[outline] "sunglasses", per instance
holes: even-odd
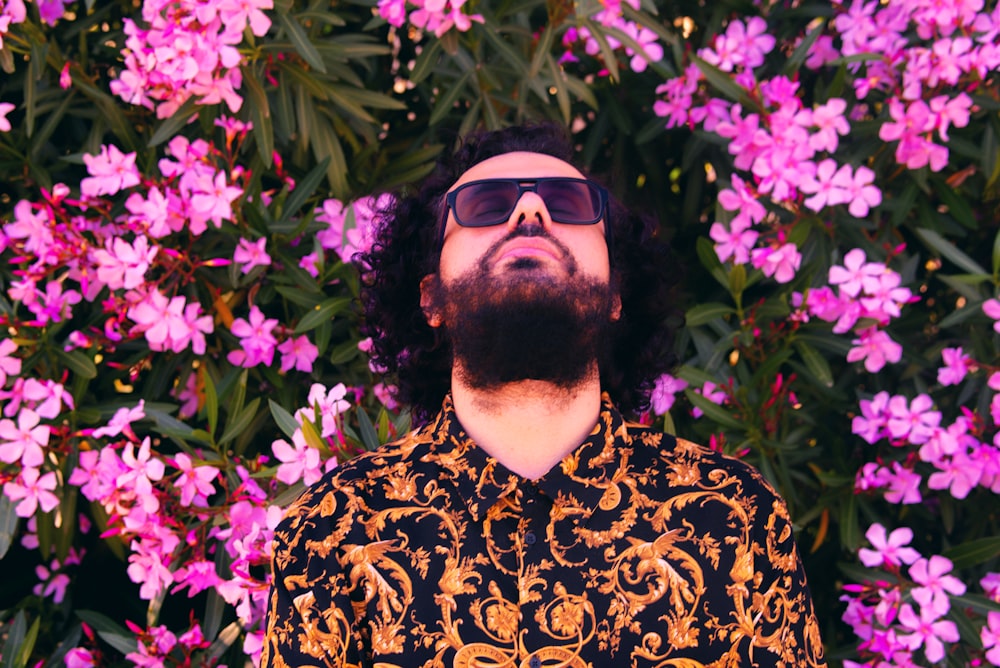
[[[586,179],[563,177],[542,177],[529,179],[509,178],[484,179],[465,183],[446,194],[445,200],[457,223],[464,227],[485,227],[499,225],[509,220],[524,192],[534,192],[542,199],[553,222],[574,225],[592,225],[605,218],[609,193],[604,188]],[[444,228],[442,224],[440,240],[443,244]],[[610,226],[606,224],[606,234]]]

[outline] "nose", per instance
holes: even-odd
[[[508,231],[511,232],[522,224],[538,224],[548,231],[551,230],[552,222],[547,208],[544,201],[536,192],[526,191],[520,197],[507,223]]]

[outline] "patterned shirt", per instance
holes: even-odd
[[[396,442],[346,462],[308,490],[289,510],[275,533],[272,587],[263,662],[264,666],[492,667],[512,668],[634,666],[669,668],[776,666],[825,666],[821,639],[785,505],[754,468],[700,446],[624,420],[605,395],[598,423],[587,440],[542,478],[532,481],[513,473],[482,450],[464,432],[448,399],[435,421]]]

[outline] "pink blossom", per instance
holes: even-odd
[[[28,200],[20,200],[14,207],[14,213],[13,220],[5,225],[3,231],[6,237],[12,240],[23,240],[23,251],[42,257],[48,254],[55,241],[52,228],[52,221],[47,210],[35,207]]]
[[[993,666],[1000,666],[1000,612],[990,610],[987,614],[987,622],[981,630],[980,636],[983,646],[986,651],[985,657]]]
[[[1000,603],[1000,573],[990,572],[981,578],[979,582],[986,596],[995,602]]]
[[[156,245],[150,246],[148,238],[141,235],[136,237],[133,245],[119,237],[108,239],[104,248],[93,250],[93,258],[97,267],[97,277],[112,290],[124,289],[128,290],[138,287],[144,283],[146,274],[159,249]]]
[[[944,386],[955,385],[960,384],[967,374],[972,363],[972,359],[966,355],[961,347],[943,349],[941,353],[944,365],[938,369],[937,381]]]
[[[80,302],[83,298],[77,290],[64,290],[62,280],[51,280],[45,284],[45,290],[41,293],[36,293],[31,303],[27,303],[28,308],[36,317],[40,323],[60,322],[69,318],[72,313],[72,306]]]
[[[887,422],[887,409],[890,397],[888,392],[883,391],[878,393],[870,400],[860,400],[860,407],[862,415],[854,417],[852,421],[852,432],[860,436],[869,443],[873,444],[884,437],[884,432]]]
[[[809,138],[809,145],[815,151],[822,151],[833,152],[837,150],[840,136],[848,135],[851,126],[844,114],[847,104],[843,98],[831,98],[825,103],[808,112],[801,112],[796,116],[797,120],[809,122],[803,124],[817,129]]]
[[[896,395],[889,400],[887,428],[892,438],[899,439],[904,439],[913,444],[925,444],[939,426],[941,419],[940,412],[933,410],[933,400],[927,394],[920,394],[907,404],[906,397]]]
[[[17,107],[13,104],[9,103],[0,103],[0,132],[8,132],[13,128],[6,116]]]
[[[50,426],[40,424],[40,417],[35,411],[25,408],[18,415],[16,424],[10,419],[0,420],[0,455],[0,461],[8,463],[19,463],[26,468],[36,468],[41,466],[44,460],[44,448],[48,445],[51,432]]]
[[[272,332],[279,322],[275,319],[268,319],[257,306],[253,305],[250,310],[248,319],[238,318],[232,323],[231,330],[234,335],[240,338],[240,349],[228,352],[227,359],[234,365],[245,367],[253,367],[262,363],[269,367],[272,363],[277,341]]]
[[[199,179],[197,188],[192,194],[190,201],[191,210],[204,220],[211,220],[216,227],[220,227],[222,220],[232,220],[233,214],[232,203],[244,193],[241,188],[228,185],[225,173],[221,171],[215,174],[213,178],[208,177]]]
[[[759,223],[765,218],[767,211],[756,195],[745,181],[735,174],[731,178],[731,188],[719,190],[718,200],[723,209],[732,212],[737,212],[737,217],[747,217],[751,223]]]
[[[91,651],[80,647],[76,647],[68,651],[64,658],[65,668],[93,668],[98,665],[97,660]]]
[[[112,437],[117,436],[123,432],[132,439],[138,440],[131,428],[131,423],[139,420],[145,417],[144,404],[144,399],[140,399],[138,403],[133,407],[122,407],[117,410],[106,425],[94,430],[92,433],[93,438]]]
[[[2,339],[0,342],[0,387],[4,386],[9,376],[16,376],[20,374],[22,366],[20,358],[12,356],[18,349],[17,344],[11,339]]]
[[[849,212],[856,218],[865,218],[869,213],[871,208],[879,205],[882,201],[881,191],[874,183],[875,175],[872,170],[864,166],[860,166],[851,174],[849,166],[845,165],[839,170],[835,180],[844,190]]]
[[[44,512],[50,512],[59,505],[59,498],[52,492],[58,488],[58,483],[55,473],[51,471],[40,475],[39,469],[26,467],[22,469],[16,480],[5,483],[3,487],[3,492],[12,502],[18,502],[15,511],[16,515],[23,518],[32,517],[39,508]]]
[[[676,394],[683,391],[688,385],[683,379],[677,378],[669,374],[662,374],[656,381],[650,397],[651,407],[653,411],[656,415],[662,415],[668,413],[674,404]]]
[[[238,246],[234,252],[233,261],[244,266],[240,269],[244,274],[248,274],[257,266],[268,267],[271,263],[271,259],[265,250],[266,238],[262,237],[255,242],[252,242],[244,238],[240,238]]]
[[[311,386],[307,399],[307,406],[296,411],[295,416],[300,422],[307,421],[318,423],[323,437],[329,437],[339,432],[338,422],[339,416],[351,406],[346,399],[347,389],[343,383],[339,383],[328,389],[320,383],[315,383]],[[316,415],[316,408],[319,412],[319,416]]]
[[[291,444],[282,439],[275,440],[272,444],[272,451],[277,459],[281,462],[274,477],[290,486],[301,481],[308,486],[318,481],[322,476],[321,461],[321,453],[307,444],[300,428],[293,433]]]
[[[694,392],[703,396],[710,401],[721,406],[726,401],[727,395],[725,391],[717,383],[710,381],[706,381],[704,385],[700,388],[694,388]],[[705,413],[698,407],[693,407],[691,412],[694,417],[699,418]]]
[[[934,125],[943,141],[949,141],[948,129],[952,124],[956,127],[966,127],[969,122],[973,101],[966,93],[962,92],[953,99],[946,96],[938,96],[931,99],[929,104],[934,120]]]
[[[831,285],[838,285],[842,293],[852,297],[857,297],[861,292],[862,288],[866,281],[884,271],[884,265],[867,262],[865,252],[859,248],[854,248],[845,255],[843,261],[843,266],[835,265],[830,268],[828,275],[828,280]]]
[[[83,160],[90,176],[82,180],[80,185],[82,195],[92,197],[98,197],[102,195],[113,195],[124,189],[140,184],[140,176],[135,164],[136,158],[136,152],[124,154],[114,145],[101,145],[101,152],[97,155],[83,154]]]
[[[277,350],[282,354],[280,372],[287,372],[293,368],[308,374],[312,371],[314,363],[318,356],[318,349],[309,339],[307,335],[302,335],[298,337],[290,337],[277,346]]]
[[[36,565],[35,572],[40,582],[31,590],[35,595],[47,598],[51,596],[54,603],[61,604],[65,597],[67,589],[70,583],[70,578],[66,573],[60,572],[61,566],[59,560],[53,560],[49,566],[41,565]]]
[[[876,523],[869,528],[865,535],[874,549],[861,548],[858,553],[859,558],[864,565],[870,567],[880,567],[884,565],[899,566],[903,564],[911,564],[921,556],[915,549],[906,546],[910,543],[913,537],[913,531],[906,527],[897,528],[887,536],[886,529],[883,525]]]
[[[983,302],[982,308],[985,314],[995,321],[993,325],[994,330],[998,333],[1000,333],[1000,300],[993,298]]]
[[[174,483],[175,488],[180,489],[180,505],[207,507],[208,503],[207,498],[216,491],[212,483],[219,475],[219,469],[213,466],[205,465],[194,466],[192,458],[184,453],[177,453],[174,457],[175,464],[181,474]]]
[[[202,354],[205,350],[205,342],[204,335],[213,331],[212,317],[208,315],[202,316],[200,303],[186,304],[186,298],[179,295],[169,299],[157,290],[152,290],[147,293],[127,311],[127,316],[137,324],[131,333],[143,333],[152,350],[157,351],[169,350],[180,353],[190,345],[195,353]]]
[[[759,233],[751,229],[751,223],[747,218],[737,217],[732,220],[728,227],[722,222],[716,222],[711,226],[709,235],[716,242],[715,250],[720,262],[727,262],[731,257],[734,264],[746,264],[750,259],[750,252],[759,237]]]
[[[836,162],[832,159],[825,159],[816,166],[815,173],[805,171],[798,187],[801,192],[812,196],[805,199],[803,203],[807,208],[817,212],[828,206],[834,206],[848,201],[848,192],[838,184],[834,177],[838,174],[838,168]]]
[[[915,601],[920,604],[922,608],[932,610],[937,617],[946,613],[951,608],[947,594],[962,595],[966,592],[966,586],[962,581],[949,574],[953,566],[952,562],[944,556],[934,555],[928,559],[922,558],[913,563],[909,570],[910,578],[920,586],[913,589],[911,593]]]
[[[848,353],[846,358],[848,362],[864,361],[865,368],[871,373],[879,372],[888,363],[898,363],[902,356],[902,346],[891,339],[887,333],[874,327],[869,327],[859,331],[859,338],[852,340],[854,346]]]
[[[932,610],[922,608],[919,617],[909,604],[904,604],[900,611],[899,620],[902,627],[913,632],[908,634],[900,634],[899,639],[907,645],[910,650],[915,650],[923,647],[924,654],[930,663],[937,663],[944,658],[945,653],[942,641],[955,642],[959,640],[959,635],[957,627],[954,622],[946,620],[938,621],[940,615],[935,614]]]
[[[970,457],[966,452],[958,451],[949,458],[939,458],[934,463],[939,470],[928,477],[928,488],[935,490],[948,490],[952,497],[963,500],[980,482],[984,473],[984,468],[981,463]]]
[[[211,589],[223,582],[222,578],[217,574],[215,564],[209,561],[201,560],[195,560],[180,567],[173,573],[174,581],[179,585],[172,590],[173,594],[188,587],[188,598],[192,597],[203,591]]]
[[[891,469],[887,472],[886,481],[888,488],[885,494],[885,499],[894,504],[914,504],[919,503],[923,500],[919,488],[922,480],[921,476],[912,470],[904,467],[898,462],[893,462]]]
[[[801,263],[802,257],[794,243],[786,243],[776,247],[755,248],[751,252],[751,260],[754,267],[761,269],[765,276],[773,277],[779,283],[787,283],[794,279]]]
[[[136,453],[134,443],[128,443],[122,453],[121,460],[126,470],[117,477],[115,483],[120,488],[134,493],[137,500],[147,513],[155,513],[159,507],[159,501],[157,495],[153,493],[152,482],[162,479],[165,472],[164,464],[151,450],[151,444],[150,437],[145,437]]]

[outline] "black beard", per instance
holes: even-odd
[[[474,389],[493,390],[510,383],[525,380],[545,381],[561,388],[572,388],[595,373],[610,346],[612,313],[616,303],[614,289],[608,284],[574,272],[560,281],[537,271],[538,261],[532,258],[521,258],[507,264],[503,278],[490,275],[485,262],[447,286],[435,279],[433,287],[433,304],[444,317],[446,335],[450,342],[454,361],[458,363],[462,381]]]

